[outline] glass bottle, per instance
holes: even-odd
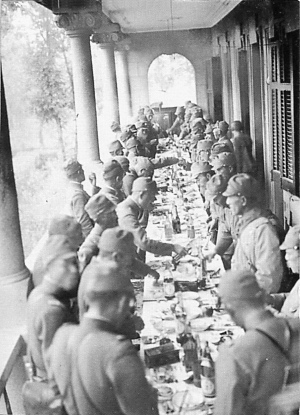
[[[169,213],[167,213],[165,218],[164,227],[165,239],[168,240],[172,240],[173,234],[173,229],[172,224],[169,217]]]
[[[177,207],[175,203],[174,202],[172,209],[172,225],[174,233],[178,234],[181,233],[181,225],[180,218],[179,216]]]
[[[204,396],[210,398],[215,397],[215,368],[214,363],[212,359],[208,342],[205,342],[205,345],[201,361],[201,385]]]
[[[188,238],[193,239],[195,238],[195,231],[193,218],[191,214],[189,214],[187,226],[187,232]]]
[[[175,296],[175,285],[173,275],[171,269],[171,264],[166,264],[164,276],[163,285],[164,294],[165,298],[169,300],[174,298]]]

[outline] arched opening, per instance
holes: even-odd
[[[155,102],[163,102],[163,107],[171,107],[183,105],[185,101],[190,100],[196,103],[196,92],[195,71],[193,66],[189,60],[180,54],[174,54],[170,55],[162,54],[152,61],[148,71],[148,79],[150,103]]]

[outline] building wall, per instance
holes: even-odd
[[[264,190],[266,204],[275,212],[286,227],[300,222],[300,188],[299,163],[300,159],[299,144],[299,1],[269,0],[262,2],[248,0],[243,2],[212,29],[212,39],[213,57],[221,59],[222,97],[223,117],[228,122],[241,119],[246,131],[251,135],[253,142],[253,152],[258,162],[259,174]],[[273,71],[277,72],[280,79],[286,69],[289,80],[273,79]],[[287,97],[289,102],[283,102]]]
[[[203,29],[201,30],[193,30],[177,32],[173,31],[132,34],[130,34],[131,44],[128,59],[130,82],[132,101],[133,114],[135,114],[140,107],[149,104],[148,85],[148,70],[153,60],[162,54],[170,54],[177,53],[182,55],[188,59],[193,66],[195,71],[197,103],[203,108],[204,112],[208,111],[205,74],[205,61],[212,57],[211,36],[211,29]]]

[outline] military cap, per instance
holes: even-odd
[[[124,144],[126,148],[126,145],[129,140],[133,135],[133,132],[129,130],[124,130],[120,135],[120,139]]]
[[[135,192],[140,191],[138,192],[145,191],[151,191],[156,193],[158,192],[156,182],[154,181],[152,181],[152,179],[148,177],[139,177],[135,180],[134,181],[132,187],[132,193]]]
[[[123,147],[120,141],[119,140],[115,140],[109,143],[109,152],[113,152],[119,150],[119,149],[123,149]]]
[[[210,140],[207,140],[206,139],[198,141],[197,146],[197,150],[200,151],[207,151],[211,149],[213,144],[214,143]]]
[[[100,251],[111,252],[128,250],[132,250],[132,254],[134,255],[135,251],[134,239],[132,233],[121,228],[121,227],[117,226],[117,227],[106,229],[102,234],[99,241],[98,246]]]
[[[129,150],[136,147],[140,145],[140,142],[135,138],[133,137],[129,139],[125,144],[126,149]]]
[[[229,152],[225,152],[221,153],[212,159],[212,162],[211,160],[214,169],[217,169],[222,167],[223,166],[235,166],[236,164],[236,158],[234,154]]]
[[[136,125],[137,130],[142,129],[148,129],[149,127],[148,123],[145,121],[141,121],[141,120],[137,122]]]
[[[88,214],[92,220],[97,221],[97,220],[101,214],[110,212],[116,209],[116,205],[113,200],[109,198],[105,195],[98,192],[98,193],[92,196],[89,200],[85,206],[85,209]]]
[[[114,156],[114,159],[117,160],[117,161],[121,166],[123,168],[124,172],[128,172],[129,170],[129,163],[130,165],[129,159],[125,156]]]
[[[217,142],[216,144],[215,142],[211,148],[211,154],[213,155],[217,155],[224,152],[229,153],[231,153],[232,152],[228,144],[220,142],[220,143]]]
[[[80,163],[75,159],[68,159],[64,164],[64,166],[63,166],[67,176],[68,177],[72,176],[75,173],[79,170],[82,169],[82,164]]]
[[[204,173],[210,172],[212,170],[212,166],[207,162],[201,161],[197,162],[194,162],[191,167],[191,174],[193,179],[197,178],[199,174]]]
[[[254,273],[248,270],[229,270],[222,275],[220,279],[220,283],[218,289],[219,295],[221,299],[224,303],[229,302],[232,300],[248,300],[261,298],[263,300],[264,296],[262,289],[260,288]]]
[[[120,164],[114,159],[107,161],[103,166],[103,178],[106,179],[113,178],[121,176],[123,177],[124,176],[124,172]]]
[[[153,173],[154,171],[154,166],[150,159],[146,157],[140,156],[135,156],[130,162],[130,168],[133,168],[136,172],[137,174],[141,173],[139,172],[144,169]]]
[[[130,271],[126,272],[122,269],[121,271],[118,264],[114,261],[100,261],[96,258],[93,258],[89,265],[85,268],[84,273],[84,277],[87,282],[85,290],[85,296],[88,301],[97,298],[97,294],[113,291],[123,292],[127,292],[134,295],[134,289],[132,284],[130,280]]]
[[[68,215],[63,214],[59,214],[52,218],[50,222],[48,231],[49,235],[49,236],[54,235],[65,235],[71,237],[74,235],[77,235],[81,227],[80,223],[73,217]]]
[[[186,109],[182,106],[179,106],[176,108],[175,115],[184,114],[185,110]]]
[[[208,199],[211,199],[218,195],[220,195],[226,190],[227,186],[227,181],[222,175],[216,174],[215,175],[211,177],[209,181],[206,184],[206,194],[208,195]]]
[[[126,131],[131,131],[132,133],[136,133],[137,131],[136,125],[134,124],[129,124],[125,127]]]
[[[191,120],[190,125],[191,128],[193,129],[200,125],[202,127],[204,127],[206,125],[205,121],[201,118],[198,117]]]
[[[243,130],[243,127],[241,121],[233,121],[231,124],[231,129],[234,131],[239,131]]]
[[[114,121],[113,121],[110,127],[113,132],[120,130],[120,124],[118,122]]]
[[[258,182],[251,176],[245,173],[241,173],[233,176],[229,179],[226,191],[222,194],[227,197],[236,195],[240,196],[244,196],[250,198],[257,199],[259,190]]]
[[[56,260],[62,257],[76,257],[76,250],[72,246],[69,239],[66,235],[51,235],[48,239],[43,250],[43,256],[42,260],[44,269],[48,269],[51,264]],[[55,275],[51,278],[55,279]]]
[[[280,247],[281,250],[292,249],[298,250],[299,252],[300,238],[300,225],[297,225],[290,228],[285,237],[284,241]]]
[[[213,133],[213,129],[211,125],[209,124],[206,125],[205,134],[209,134]]]
[[[205,114],[203,117],[205,121],[206,120],[207,122],[211,122],[212,120],[211,116],[209,114]]]
[[[203,110],[199,107],[197,106],[195,106],[191,108],[191,110],[192,114],[197,116],[198,117],[202,119],[203,117]]]
[[[218,127],[222,132],[227,132],[229,127],[229,124],[225,121],[220,121]]]
[[[149,107],[150,108],[145,108],[144,113],[146,116],[150,115],[154,115],[154,113],[153,109]]]

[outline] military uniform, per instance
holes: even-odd
[[[246,331],[245,335],[241,337],[229,346],[225,343],[220,348],[216,366],[216,392],[217,396],[214,411],[214,415],[266,415],[268,411],[268,399],[273,395],[281,390],[284,382],[285,370],[288,360],[280,349],[280,346],[285,353],[289,352],[291,363],[299,361],[299,323],[291,326],[296,328],[290,331],[285,319],[273,317],[261,323],[257,327]]]
[[[119,204],[116,209],[118,217],[118,222],[120,227],[132,233],[134,237],[134,243],[139,249],[163,256],[166,255],[171,255],[173,250],[173,245],[168,243],[164,243],[159,241],[148,238],[145,228],[141,223],[143,216],[143,209],[133,200],[131,196],[128,196],[126,200]]]
[[[299,318],[300,314],[299,315],[300,293],[300,281],[298,280],[292,289],[290,293],[284,293],[272,294],[272,301],[271,305],[277,310],[280,311],[280,314],[286,317],[290,317]]]
[[[82,414],[95,415],[151,415],[158,415],[156,398],[151,387],[146,380],[143,365],[130,341],[123,336],[118,334],[115,328],[106,321],[85,317],[79,328],[68,326],[62,327],[56,335],[51,349],[50,362],[51,377],[55,379],[61,393],[65,394],[64,405],[69,415],[78,415]],[[71,350],[68,350],[68,344],[71,336]]]
[[[116,189],[108,185],[104,185],[99,192],[100,195],[104,195],[105,196],[111,201],[115,204],[117,204],[121,202],[125,199],[125,195],[123,191],[118,189]]]
[[[274,227],[271,223],[268,218],[262,216],[262,211],[258,208],[253,208],[244,214],[240,223],[240,233],[232,259],[232,270],[248,269],[254,272],[259,284],[268,293],[273,293],[279,290],[283,274],[283,263],[279,248],[280,243],[279,238]]]
[[[28,341],[28,351],[33,360],[38,372],[37,374],[43,377],[46,377],[46,373],[45,360],[48,349],[57,330],[62,324],[69,322],[76,322],[77,320],[75,316],[71,311],[70,305],[69,301],[63,301],[56,299],[53,295],[45,294],[39,286],[32,291],[28,300],[28,317],[27,321]]]
[[[84,237],[88,235],[92,229],[94,225],[93,221],[91,219],[87,213],[84,208],[90,197],[87,192],[83,189],[83,185],[77,182],[71,181],[68,186],[67,195],[68,204],[66,210],[68,215],[73,216],[81,224],[82,230]]]

